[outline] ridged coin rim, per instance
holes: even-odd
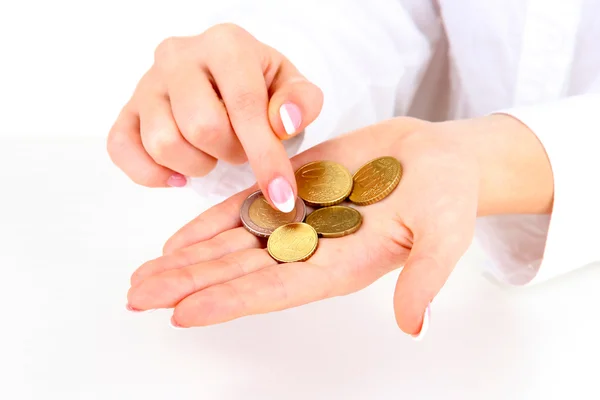
[[[403,173],[403,169],[402,165],[399,160],[394,157],[390,156],[383,156],[371,160],[363,165],[355,172],[353,176],[353,180],[358,175],[361,170],[370,164],[378,160],[388,158],[394,160],[398,164],[399,168],[399,173],[395,179],[391,181],[390,185],[378,195],[372,198],[361,201],[353,200],[352,198],[353,192],[349,195],[348,199],[353,203],[360,206],[365,206],[370,205],[382,200],[388,196],[398,185],[401,180]]]

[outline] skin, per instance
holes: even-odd
[[[323,103],[323,95],[320,89],[310,82],[280,53],[257,40],[242,28],[232,24],[219,24],[196,36],[168,38],[156,48],[154,64],[141,79],[132,97],[122,110],[108,135],[107,149],[112,161],[136,183],[150,187],[183,186],[187,177],[201,177],[209,173],[220,160],[230,164],[241,164],[248,161],[266,198],[273,204],[267,186],[278,177],[283,178],[295,196],[297,192],[293,170],[281,141],[292,137],[300,132],[318,116]],[[291,103],[299,109],[301,122],[290,136],[285,130],[278,111],[284,103]]]
[[[523,124],[506,115],[493,115],[484,118],[438,123],[432,123],[410,118],[397,118],[355,131],[321,144],[293,158],[292,170],[310,161],[326,159],[340,162],[353,171],[369,160],[384,155],[394,155],[403,165],[404,173],[399,186],[384,200],[366,207],[356,207],[364,216],[363,225],[355,234],[341,238],[320,240],[319,248],[309,260],[301,263],[277,264],[266,252],[264,244],[241,227],[239,209],[244,199],[255,188],[249,188],[201,214],[171,237],[164,247],[164,255],[141,266],[132,276],[128,299],[130,309],[141,311],[158,308],[174,308],[172,324],[182,327],[203,326],[225,322],[248,315],[272,312],[358,291],[395,269],[402,268],[393,297],[396,322],[402,331],[414,335],[420,331],[425,310],[437,294],[473,239],[476,217],[507,213],[551,213],[553,197],[553,177],[546,153],[534,134]]]

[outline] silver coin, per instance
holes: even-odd
[[[245,228],[251,233],[259,237],[268,238],[275,229],[288,223],[297,222],[303,222],[306,216],[306,207],[302,199],[297,196],[295,208],[289,213],[284,213],[277,210],[273,209],[259,190],[249,195],[242,205],[240,212],[240,218]]]

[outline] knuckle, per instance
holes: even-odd
[[[197,118],[191,117],[186,125],[183,129],[184,135],[197,147],[201,147],[210,146],[218,143],[226,131],[227,127],[223,121],[214,117],[209,117]]]
[[[238,25],[231,23],[226,22],[214,25],[205,32],[205,36],[213,40],[217,41],[221,43],[228,43],[226,42],[234,43],[244,37],[248,34],[243,28]]]
[[[144,142],[144,146],[148,152],[155,160],[159,162],[161,161],[179,147],[180,141],[177,134],[169,130],[155,130],[145,135],[143,142]]]
[[[242,258],[239,254],[233,253],[229,253],[221,259],[225,267],[230,270],[238,276],[245,276],[248,272],[245,266],[245,262],[246,260]]]
[[[202,41],[206,43],[205,49],[207,57],[211,60],[214,65],[221,67],[227,65],[234,65],[241,59],[255,54],[252,37],[249,33],[242,28],[234,24],[228,23],[212,26],[203,36]]]
[[[193,293],[206,287],[206,284],[202,282],[201,278],[197,278],[192,269],[188,268],[182,268],[169,271],[175,279],[174,280],[174,286],[172,289],[176,292],[182,288],[186,288],[188,292]]]
[[[290,302],[290,299],[287,288],[282,279],[278,270],[274,269],[270,269],[268,270],[261,270],[259,273],[270,289],[271,292],[275,294],[275,299],[276,297],[281,308],[287,308],[287,306]]]
[[[155,60],[161,60],[172,56],[175,52],[177,39],[174,37],[168,37],[159,43],[155,50],[154,55]]]
[[[179,62],[187,53],[187,42],[185,38],[177,37],[170,37],[163,40],[156,48],[154,54],[154,63],[161,69],[168,69],[176,66]]]

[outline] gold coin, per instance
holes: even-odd
[[[268,240],[267,247],[268,252],[275,260],[286,263],[304,261],[311,257],[317,248],[318,242],[318,237],[317,233],[313,227],[305,223],[291,223],[277,228],[270,236]]]
[[[329,238],[337,238],[352,234],[358,230],[362,223],[362,216],[356,209],[344,206],[332,206],[319,209],[309,214],[306,219],[306,223],[312,226],[322,237]]]
[[[273,230],[280,226],[293,222],[296,216],[296,209],[288,213],[284,213],[274,209],[263,196],[259,196],[253,201],[248,210],[249,216],[255,224],[262,228]]]
[[[328,206],[338,204],[345,200],[352,191],[353,181],[351,174],[345,167],[335,162],[329,161],[315,161],[304,165],[297,170],[295,174],[298,187],[298,196],[304,200],[306,204],[313,206]]]
[[[290,213],[283,213],[270,206],[260,190],[258,190],[248,196],[242,205],[240,212],[240,219],[246,229],[251,233],[257,236],[267,238],[277,227],[293,222],[300,222],[304,221],[306,213],[306,208],[303,201],[297,196],[295,207]]]
[[[393,157],[386,156],[375,159],[364,165],[353,175],[354,184],[353,189],[350,195],[349,200],[355,204],[363,206],[375,203],[387,197],[396,187],[400,181],[402,174],[402,167],[399,161]]]

